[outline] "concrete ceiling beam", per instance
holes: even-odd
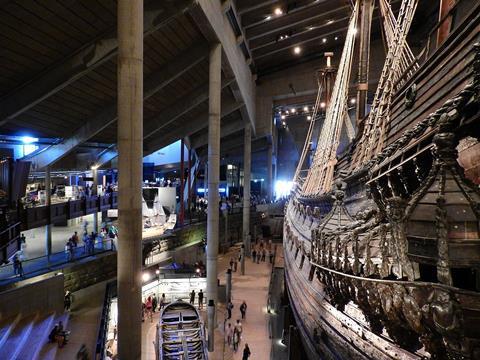
[[[28,160],[32,162],[32,168],[38,170],[53,164],[83,143],[99,133],[117,120],[117,103],[115,102],[106,107],[97,115],[85,121],[84,125],[77,130],[75,134],[59,143],[50,146],[43,151],[35,154],[31,157],[27,156],[24,160]],[[144,89],[144,99],[148,98],[181,76],[208,56],[205,46],[199,45],[196,48],[190,49],[156,73],[152,74],[149,78],[145,80]]]
[[[116,29],[111,29],[91,42],[76,51],[32,80],[18,87],[13,91],[5,96],[0,102],[0,126],[13,119],[22,113],[28,110],[43,100],[51,96],[67,86],[116,56],[118,51],[118,41],[116,37]],[[163,2],[157,3],[153,2],[145,7],[144,22],[144,37],[167,25],[176,15],[183,12],[195,2],[191,0],[177,0],[174,6],[170,3],[167,7]]]

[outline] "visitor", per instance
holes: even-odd
[[[76,248],[77,247],[79,242],[79,238],[77,232],[78,231],[75,231],[73,236],[72,237],[73,244]]]
[[[203,308],[203,299],[204,295],[202,290],[201,288],[198,294],[198,298],[199,308],[201,311]]]
[[[150,318],[151,322],[153,322],[152,311],[153,304],[152,303],[152,298],[149,296],[146,301],[145,305],[146,311],[147,316]]]
[[[247,308],[247,304],[246,304],[245,300],[241,303],[240,309],[242,320],[246,319],[245,318]]]
[[[240,319],[237,319],[237,323],[235,324],[235,328],[239,334],[240,339],[243,331],[243,327],[241,321],[240,323]]]
[[[53,343],[54,341],[55,343],[55,337],[58,332],[58,325],[57,323],[51,331],[48,337],[49,342]]]
[[[14,270],[14,274],[19,276],[22,277],[24,276],[23,266],[22,262],[17,254],[14,257],[13,264]]]
[[[164,292],[161,297],[160,304],[160,306],[161,310],[166,304],[166,300]]]
[[[252,254],[252,258],[255,263],[256,255],[257,257],[257,252],[256,245],[253,247]]]
[[[195,290],[192,290],[190,294],[190,304],[194,304],[195,296]]]
[[[248,360],[248,358],[249,358],[251,354],[248,344],[246,343],[243,351],[243,355],[242,360]]]
[[[266,258],[266,249],[264,248],[263,247],[262,252],[261,261],[264,262],[265,262]]]
[[[231,319],[232,311],[232,310],[234,307],[233,303],[230,301],[229,301],[226,308],[227,308],[227,311],[228,315],[227,319]]]
[[[78,352],[77,351],[76,359],[79,360],[89,360],[88,350],[87,349],[85,344],[82,344]]]
[[[257,257],[256,261],[258,265],[259,264],[261,256],[261,252],[260,248],[257,252]]]
[[[227,343],[230,347],[232,345],[233,329],[230,322],[229,322],[226,331],[226,335]]]
[[[230,267],[230,268],[233,272],[233,266],[234,262],[233,258],[230,258],[230,263],[229,261]]]
[[[158,299],[157,299],[155,294],[153,294],[152,297],[152,309],[154,314],[156,310],[158,305]]]
[[[237,257],[235,257],[234,265],[233,270],[235,273],[237,270]]]
[[[26,238],[24,234],[22,233],[20,237],[20,240],[21,244],[25,244],[26,242]]]
[[[238,345],[240,341],[240,335],[236,327],[234,327],[232,342],[234,352],[236,352],[238,349]]]
[[[65,293],[64,300],[64,307],[65,311],[69,311],[71,306],[72,300],[72,296],[70,292],[70,291],[67,290]]]
[[[94,254],[95,246],[96,239],[97,235],[94,231],[92,231],[90,237],[89,250],[89,254]]]
[[[274,256],[273,252],[270,250],[269,251],[269,260],[270,264],[273,264],[273,260]]]

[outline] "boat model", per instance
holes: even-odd
[[[162,310],[160,316],[160,321],[157,327],[156,342],[155,346],[156,350],[156,360],[208,360],[207,346],[205,339],[205,331],[203,322],[198,311],[193,305],[181,300],[179,300],[165,306]]]
[[[480,5],[473,1],[470,12],[441,45],[422,64],[406,45],[406,36],[417,2],[412,0],[403,0],[398,15],[394,15],[386,1],[379,1],[387,33],[388,53],[370,113],[359,126],[348,150],[343,154],[337,154],[341,133],[345,129],[346,105],[358,4],[353,8],[350,26],[323,124],[311,162],[307,166],[312,131],[308,132],[306,143],[294,179],[295,187],[285,207],[284,238],[286,281],[291,308],[305,351],[310,359],[480,359],[480,194],[478,186],[468,179],[461,164],[465,157],[478,163],[480,154],[467,153],[472,144],[477,144],[480,130]]]

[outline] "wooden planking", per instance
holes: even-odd
[[[473,23],[473,30],[467,26],[467,31],[452,34],[451,44],[442,51],[442,54],[436,54],[438,58],[430,59],[417,73],[417,77],[409,81],[417,83],[417,99],[413,107],[410,111],[404,110],[404,91],[397,95],[393,103],[390,128],[387,139],[387,145],[399,138],[405,130],[411,128],[414,124],[423,119],[443,105],[445,101],[454,96],[460,91],[471,78],[471,69],[470,65],[473,59],[473,49],[472,45],[480,39],[480,18],[478,15]],[[435,71],[423,71],[423,68],[429,66],[430,61],[439,61],[435,66]]]

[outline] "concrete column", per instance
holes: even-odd
[[[180,209],[179,224],[183,226],[185,214],[184,198],[185,182],[185,178],[184,157],[184,140],[182,137],[181,141],[180,160]]]
[[[228,303],[231,299],[232,279],[232,271],[231,269],[227,269],[226,276],[226,301],[227,305]]]
[[[243,242],[245,249],[245,253],[248,257],[250,254],[249,234],[250,230],[250,204],[251,160],[251,127],[248,122],[245,127],[244,142],[244,173],[243,196],[243,230],[242,232]],[[242,257],[242,262],[244,262],[244,257]],[[242,275],[244,275],[244,271],[242,271]]]
[[[267,181],[268,185],[267,190],[267,198],[269,201],[273,201],[273,168],[272,164],[273,160],[273,148],[272,150],[273,145],[271,143],[268,147],[267,154]]]
[[[188,194],[187,205],[188,211],[189,221],[191,221],[191,205],[192,195],[193,177],[194,175],[192,169],[192,151],[191,146],[188,151]]]
[[[52,251],[52,226],[50,217],[51,211],[50,213],[51,197],[51,171],[50,167],[47,167],[45,173],[45,182],[46,202],[45,204],[48,209],[48,214],[47,216],[48,222],[46,226],[45,239],[46,240],[45,245],[45,250],[48,262]]]
[[[97,168],[92,168],[93,186],[92,191],[93,189],[92,193],[94,196],[98,196],[97,185],[98,187],[98,172]],[[96,211],[93,215],[93,231],[96,233],[98,233],[98,228],[99,230],[98,223],[98,211]]]
[[[221,44],[216,44],[212,46],[210,53],[209,74],[209,113],[208,136],[208,197],[207,220],[207,299],[209,304],[212,299],[214,304],[218,304],[218,281],[217,264],[219,241],[219,187],[220,153],[220,125],[221,103]],[[210,332],[215,327],[216,327],[215,321],[209,318],[208,328]]]
[[[118,359],[141,359],[141,327],[142,245],[142,216],[141,207],[142,203],[143,117],[143,0],[118,0],[118,21],[117,25],[119,49],[117,64],[118,80],[118,180],[119,191],[118,212],[119,233],[117,259],[118,317]]]

